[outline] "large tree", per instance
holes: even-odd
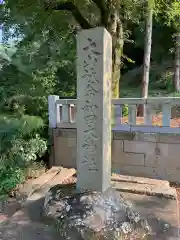
[[[171,3],[170,7],[169,14],[171,22],[173,25],[175,29],[175,33],[174,56],[174,78],[173,76],[174,84],[174,89],[176,92],[180,92],[180,2],[175,0]]]
[[[149,81],[150,65],[151,54],[152,36],[153,18],[154,0],[147,0],[147,4],[146,19],[146,27],[145,34],[144,53],[144,57],[143,72],[141,90],[141,97],[143,98],[147,98],[148,96]],[[145,116],[145,107],[147,106],[140,106],[140,108],[139,115],[144,116]]]
[[[138,0],[94,0],[90,1],[86,0],[46,0],[33,1],[19,0],[7,0],[4,5],[5,26],[8,22],[14,25],[16,32],[24,34],[25,30],[29,39],[32,39],[37,32],[46,33],[49,31],[53,32],[53,36],[60,36],[63,28],[72,29],[74,33],[80,28],[86,29],[98,26],[103,26],[111,33],[113,40],[112,52],[113,54],[112,60],[113,64],[112,75],[112,87],[113,97],[119,97],[119,83],[122,64],[123,52],[123,48],[125,39],[126,23],[131,20],[136,20],[139,16],[136,11],[141,5]]]
[[[177,31],[175,39],[175,45],[174,52],[175,50],[174,57],[174,75],[173,77],[174,89],[176,92],[180,92],[180,30],[178,31]]]
[[[158,0],[157,11],[158,15],[160,12],[161,16],[164,16],[164,24],[170,26],[174,28],[174,32],[172,32],[172,36],[175,40],[174,39],[174,44],[173,48],[174,52],[174,72],[173,76],[174,90],[178,92],[180,92],[180,1],[178,0],[170,0],[172,1],[164,0]]]
[[[152,34],[153,20],[153,16],[154,0],[148,0],[147,3],[147,8],[146,25],[146,29],[144,49],[144,60],[143,73],[142,86],[141,93],[141,97],[146,98],[148,97],[149,78],[150,64],[151,51],[152,39]]]
[[[112,51],[112,80],[113,78],[112,87],[113,97],[119,97],[119,88],[120,70],[121,66],[120,66],[123,49],[124,42],[123,29],[123,16],[124,12],[120,9],[124,8],[123,3],[118,3],[118,1],[110,0],[112,1],[98,0],[94,0],[92,1],[96,6],[100,12],[100,16],[97,22],[93,24],[84,17],[75,2],[76,1],[49,1],[45,4],[46,9],[51,9],[59,11],[65,10],[66,11],[70,11],[77,22],[83,29],[88,29],[97,26],[104,26],[110,33],[113,39],[112,44],[113,42]]]

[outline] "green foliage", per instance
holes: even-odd
[[[17,185],[25,180],[28,168],[40,157],[44,154],[47,149],[47,144],[45,140],[40,137],[37,133],[40,129],[44,127],[42,119],[38,118],[39,117],[23,116],[18,119],[14,116],[14,117],[9,116],[0,116],[0,169],[0,183],[1,181],[0,190],[0,196],[3,196],[9,193],[9,191],[13,190]]]
[[[171,24],[177,28],[177,30],[180,26],[180,21],[179,23],[180,17],[180,2],[176,0],[172,0],[170,5],[168,6],[167,13],[168,19],[167,24]]]
[[[16,51],[13,52],[2,66],[0,70],[1,75],[0,80],[0,108],[1,112],[0,119],[0,179],[1,183],[0,192],[0,196],[6,195],[20,183],[24,181],[28,173],[28,169],[37,164],[40,157],[41,159],[47,150],[48,132],[47,126],[48,116],[48,106],[47,99],[50,94],[68,95],[68,91],[75,96],[75,87],[74,66],[72,63],[75,55],[73,49],[71,54],[67,54],[69,47],[74,45],[73,38],[69,39],[69,33],[66,32],[61,38],[51,39],[52,35],[45,35],[43,39],[38,40],[39,36],[29,42],[24,37],[16,46]],[[12,45],[10,48],[15,49]]]
[[[23,171],[19,168],[15,166],[9,167],[8,165],[6,168],[0,169],[0,179],[1,183],[0,188],[0,199],[6,197],[7,194],[14,189],[15,189],[18,184],[23,182],[25,179]]]
[[[180,93],[178,92],[173,92],[171,95],[174,97],[180,97]]]
[[[0,170],[0,194],[6,194],[20,182],[24,180],[28,166],[34,164],[37,160],[47,150],[47,128],[48,114],[47,103],[48,95],[52,94],[56,94],[61,97],[76,96],[76,51],[75,36],[80,27],[73,17],[71,12],[67,11],[56,11],[50,10],[46,11],[44,7],[44,0],[37,1],[33,0],[29,1],[25,0],[6,0],[4,5],[0,5],[0,20],[3,25],[3,33],[4,43],[0,45],[0,109],[1,113],[0,120],[0,159],[1,163]],[[116,9],[123,24],[124,36],[124,49],[121,64],[123,75],[121,79],[122,83],[131,90],[130,93],[126,90],[121,96],[133,96],[136,87],[138,98],[142,76],[143,53],[144,47],[144,36],[146,12],[146,7],[153,8],[155,19],[154,18],[152,53],[150,76],[150,88],[170,90],[172,90],[172,54],[170,50],[173,48],[173,36],[179,27],[180,6],[179,1],[175,0],[170,1],[168,0],[145,1],[133,0],[116,0],[108,1],[104,0],[104,3],[112,2],[112,5],[108,11],[109,17]],[[97,6],[92,1],[86,0],[74,0],[73,2],[79,9],[82,14],[92,26],[98,26],[100,23],[100,12]],[[127,117],[128,111],[128,106],[124,104],[123,111],[123,115]],[[13,36],[15,40],[8,43]],[[121,48],[118,42],[116,48]],[[45,141],[42,136],[46,136]],[[121,55],[122,49],[119,50]]]
[[[172,92],[174,87],[173,84],[173,73],[170,71],[166,71],[168,72],[164,72],[162,76],[160,78],[158,82],[157,80],[156,86],[161,89],[165,89],[170,92]]]
[[[128,105],[126,104],[123,105],[122,114],[124,116],[128,116]]]

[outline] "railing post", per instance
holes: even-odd
[[[70,105],[68,104],[63,104],[62,107],[62,122],[65,123],[69,123],[70,121]]]
[[[114,105],[115,117],[115,125],[117,125],[121,124],[122,112],[122,110],[121,105]]]
[[[59,100],[59,96],[54,95],[50,95],[49,97],[48,95],[48,106],[49,122],[49,128],[55,128],[57,127],[57,123],[60,119],[60,113],[58,109],[58,105],[56,103],[57,100]]]
[[[171,118],[171,104],[167,103],[165,104],[163,104],[162,109],[163,115],[162,122],[162,126],[170,127],[168,126],[170,126]]]
[[[145,116],[144,123],[147,125],[152,125],[152,123],[153,111],[152,113],[153,109],[152,104],[148,104],[148,102],[145,106]]]
[[[137,111],[137,106],[135,105],[128,105],[128,123],[131,125],[136,125],[136,121]]]
[[[70,109],[69,118],[71,123],[75,123],[76,121],[76,108],[75,104],[70,104]]]

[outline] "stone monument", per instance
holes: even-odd
[[[111,37],[107,30],[101,27],[81,31],[77,37],[77,118],[77,184],[61,185],[55,186],[49,190],[44,203],[44,214],[50,218],[55,219],[60,233],[63,239],[82,240],[109,239],[107,240],[122,239],[141,239],[149,233],[149,227],[146,220],[142,219],[139,214],[133,211],[116,190],[111,187],[111,95],[112,53],[112,42]]]
[[[111,89],[112,61],[112,42],[110,34],[103,28],[96,28],[93,29],[81,31],[77,38],[77,98],[78,102],[77,107],[77,189],[88,189],[100,191],[105,191],[110,187],[111,169]]]

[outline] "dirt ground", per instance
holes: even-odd
[[[180,226],[180,186],[176,188],[177,194],[177,204],[178,214],[179,218],[178,216],[179,224],[179,228]]]
[[[19,210],[19,202],[16,202],[16,199],[11,198],[11,201],[7,201],[5,205],[4,212],[1,213],[0,216],[9,216],[10,220],[6,223],[0,225],[0,239],[5,240],[28,240],[32,239],[39,240],[60,239],[58,235],[51,227],[42,222],[39,222],[38,218],[40,217],[39,212],[42,202],[38,200],[38,203],[37,201],[30,203],[30,207],[20,210],[17,215],[15,214],[11,219],[10,215]],[[175,215],[176,209],[174,204],[172,205],[170,203],[168,208],[167,204],[162,205],[162,202],[167,200],[160,199],[156,197],[151,197],[136,194],[128,193],[122,193],[128,198],[132,199],[132,195],[135,198],[134,201],[140,209],[142,211],[149,216],[149,213],[147,213],[147,209],[150,209],[153,214],[160,215],[164,214],[166,216],[163,218],[171,218]],[[76,176],[74,175],[61,182],[63,184],[68,184],[76,182]],[[153,240],[165,240],[172,239],[167,236],[162,235],[162,231],[158,237],[159,238],[153,238]],[[178,203],[180,209],[180,189],[177,185],[176,187],[179,201]],[[153,222],[156,228],[160,229],[161,226],[157,224],[153,218]],[[170,234],[174,232],[174,228],[172,226],[171,229]],[[165,209],[160,205],[166,206]],[[163,221],[163,226],[165,221],[166,220],[161,220]],[[59,184],[59,180],[57,177],[57,181]],[[157,201],[153,200],[156,198]],[[177,238],[171,238],[174,239],[179,239]]]

